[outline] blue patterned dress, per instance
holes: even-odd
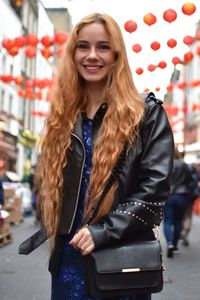
[[[52,291],[51,300],[95,300],[86,294],[84,286],[81,253],[75,250],[69,243],[76,231],[80,228],[83,215],[84,205],[84,199],[86,190],[89,182],[89,178],[90,172],[92,165],[92,142],[91,138],[92,120],[88,118],[84,118],[83,125],[83,133],[86,152],[86,157],[81,186],[80,195],[80,199],[72,231],[66,238],[66,241],[60,266],[58,276],[52,276]],[[120,300],[150,300],[150,298],[144,297],[135,297],[127,298],[127,297]]]

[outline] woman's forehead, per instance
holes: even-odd
[[[78,34],[78,39],[85,40],[89,39],[96,40],[109,41],[109,36],[103,24],[97,23],[90,23],[92,24],[87,24],[83,26],[80,30]]]

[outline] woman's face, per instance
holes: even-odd
[[[78,33],[78,40],[75,52],[74,61],[75,59],[75,64],[80,75],[87,83],[104,83],[110,72],[113,64],[115,60],[115,56],[111,48],[109,41],[109,37],[103,25],[98,23],[93,23],[84,26]]]

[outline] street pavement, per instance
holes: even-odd
[[[48,243],[46,242],[28,256],[20,255],[18,253],[18,245],[25,239],[38,229],[34,224],[33,217],[26,217],[23,223],[11,227],[14,239],[12,243],[0,248],[0,300],[50,300],[50,276],[47,270],[48,264]],[[190,246],[188,247],[179,246],[180,252],[170,259],[166,257],[166,245],[161,227],[161,241],[163,248],[163,259],[166,270],[164,272],[164,288],[162,293],[152,295],[152,300],[200,300],[200,233],[200,216],[193,216],[193,225],[190,237]]]

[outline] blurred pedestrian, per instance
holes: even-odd
[[[1,208],[4,204],[4,191],[2,182],[0,179],[0,210]]]
[[[187,204],[186,206],[182,224],[181,238],[183,246],[188,246],[189,244],[189,234],[191,230],[192,224],[193,208],[195,200],[200,196],[200,189],[198,185],[198,176],[196,167],[194,165],[190,164],[188,166],[191,173],[192,179],[190,186],[190,190],[189,192]]]
[[[84,281],[82,271],[82,255],[88,255],[96,248],[125,239],[156,240],[152,229],[162,221],[162,209],[169,192],[169,178],[172,167],[173,153],[173,137],[169,123],[161,102],[151,93],[144,99],[137,91],[133,83],[131,71],[129,66],[122,34],[118,25],[110,16],[96,13],[85,17],[74,27],[68,40],[64,56],[61,63],[46,125],[45,135],[43,139],[38,175],[40,185],[42,214],[42,219],[48,236],[54,235],[54,241],[50,260],[49,269],[52,275],[52,291],[51,300],[77,299],[82,300],[89,300],[94,299],[84,290]],[[90,216],[123,149],[126,149],[123,169],[119,179],[105,196],[104,200],[91,224],[81,227],[82,220]],[[152,295],[147,294],[123,299],[150,300]]]
[[[5,179],[5,161],[2,159],[0,159],[0,210],[4,204],[4,195],[3,182]]]
[[[189,169],[187,165],[183,160],[180,154],[177,149],[175,151],[173,167],[171,179],[170,195],[166,202],[164,209],[164,232],[167,243],[167,257],[172,258],[174,251],[178,251],[178,244],[180,237],[184,215],[187,204],[190,191],[190,186],[192,181],[192,177]]]
[[[36,170],[36,165],[33,165],[31,169],[31,172],[28,179],[29,184],[31,192],[31,202],[33,211],[35,218],[34,223],[37,225],[39,222],[39,218],[40,220],[38,205],[37,201],[38,195],[38,186],[37,186],[35,170]]]

